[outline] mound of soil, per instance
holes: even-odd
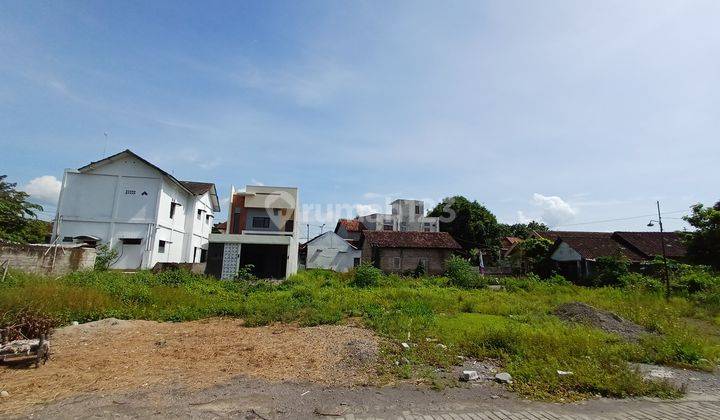
[[[556,316],[566,321],[584,324],[595,327],[607,332],[617,334],[630,341],[636,341],[640,336],[650,332],[641,326],[625,319],[611,312],[598,309],[584,303],[578,302],[571,302],[559,306],[554,312]]]

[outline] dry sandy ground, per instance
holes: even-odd
[[[51,359],[37,370],[33,367],[14,368],[0,365],[0,389],[9,392],[9,397],[0,399],[0,414],[21,413],[40,403],[45,404],[82,394],[95,393],[106,394],[173,384],[193,389],[207,388],[239,375],[271,381],[310,382],[324,385],[349,386],[369,383],[374,378],[379,340],[370,331],[350,326],[323,326],[303,328],[286,324],[246,329],[238,319],[211,319],[193,322],[165,323],[109,319],[56,330],[51,339]]]

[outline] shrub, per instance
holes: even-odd
[[[118,257],[118,250],[111,248],[106,244],[100,244],[96,249],[97,253],[95,262],[94,269],[100,271],[107,271],[111,265],[115,262]]]
[[[687,267],[680,270],[680,275],[675,278],[671,278],[671,282],[675,288],[687,293],[692,294],[700,292],[708,292],[720,288],[720,277],[714,276],[706,269],[702,267]]]
[[[422,262],[418,261],[417,267],[415,269],[413,273],[413,277],[418,278],[422,277],[426,275],[426,268]]]
[[[572,283],[563,276],[558,274],[553,274],[552,276],[544,280],[543,281],[548,284],[557,285],[569,285]]]
[[[254,274],[254,270],[255,268],[253,264],[248,264],[239,268],[236,276],[236,280],[249,281],[253,281],[258,279]]]
[[[54,328],[59,325],[59,321],[53,317],[41,313],[32,309],[23,308],[14,312],[9,312],[0,316],[0,329],[7,340],[13,340],[39,338],[40,335],[48,333]]]
[[[462,288],[479,288],[484,286],[484,282],[480,275],[474,270],[470,262],[458,256],[454,255],[445,261],[445,274],[449,279],[450,284]]]
[[[191,283],[198,280],[202,279],[202,275],[195,274],[185,269],[172,269],[170,270],[164,271],[156,275],[156,280],[158,284],[169,286],[178,286]]]
[[[619,256],[602,256],[604,257],[597,257],[596,264],[597,273],[593,280],[593,285],[598,286],[616,286],[620,285],[620,278],[629,273],[628,267],[629,263],[625,257]]]
[[[356,267],[355,271],[354,276],[351,280],[351,285],[357,287],[367,287],[376,286],[382,277],[382,271],[369,263],[365,262]]]
[[[642,292],[655,293],[661,292],[664,288],[662,282],[655,278],[636,273],[629,273],[619,277],[619,284],[625,288]]]

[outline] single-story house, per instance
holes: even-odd
[[[346,272],[360,264],[362,251],[332,231],[328,231],[308,241],[300,246],[300,263],[305,265],[306,268],[320,268],[327,269],[339,272]]]
[[[629,261],[633,269],[638,269],[656,257],[662,255],[661,233],[657,232],[567,232],[551,231],[537,233],[537,236],[554,241],[551,251],[551,259],[556,262],[559,273],[567,278],[575,280],[581,280],[589,278],[596,274],[595,264],[598,257],[617,256],[623,257]],[[680,234],[676,232],[664,232],[662,238],[665,242],[665,250],[668,258],[681,260],[685,255],[686,250]]]
[[[387,273],[402,273],[414,270],[421,264],[425,267],[426,273],[434,275],[438,275],[444,273],[444,262],[456,251],[461,249],[460,245],[446,232],[378,231],[363,231],[361,240],[362,262],[369,262]]]

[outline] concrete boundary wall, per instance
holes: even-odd
[[[42,245],[24,245],[4,243],[0,243],[0,264],[8,262],[11,269],[37,274],[60,275],[79,270],[93,269],[97,253],[95,249],[73,245],[58,246]]]

